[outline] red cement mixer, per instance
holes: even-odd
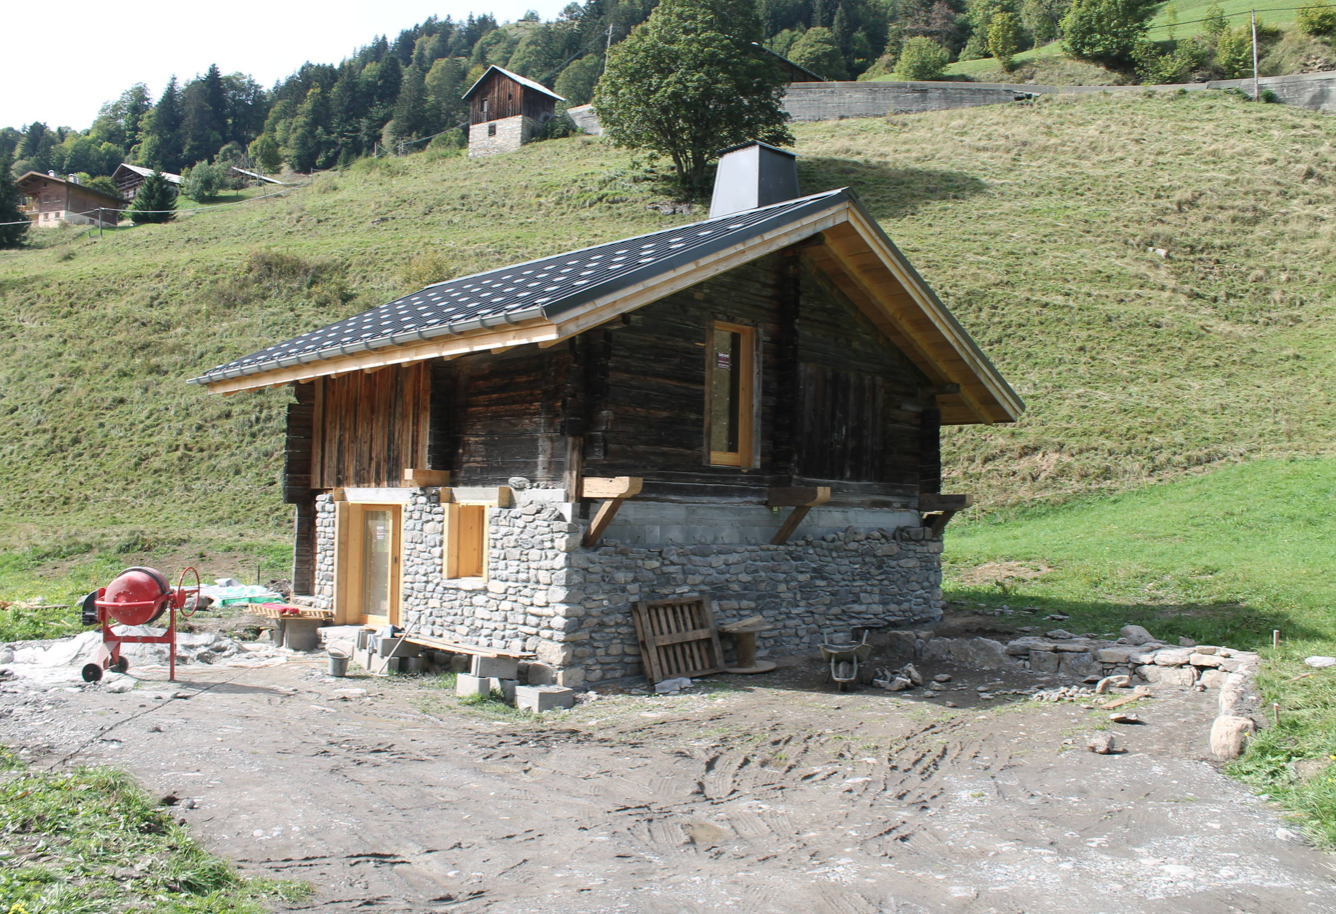
[[[153,568],[134,567],[123,572],[106,587],[88,595],[83,601],[83,621],[87,624],[100,624],[104,646],[100,661],[86,664],[81,671],[86,682],[100,681],[106,668],[122,674],[129,669],[128,658],[121,655],[121,645],[128,643],[169,644],[170,680],[175,680],[177,612],[187,619],[201,606],[199,573],[192,567],[181,572],[176,589],[172,589],[163,575]],[[134,626],[150,625],[166,613],[170,614],[168,626],[161,635],[123,635],[113,631],[113,625]],[[186,587],[184,583],[188,574],[194,577],[194,586]]]

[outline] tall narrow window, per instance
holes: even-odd
[[[710,465],[749,467],[753,465],[755,329],[748,327],[714,321],[708,330],[706,413]]]

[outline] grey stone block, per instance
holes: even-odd
[[[490,691],[500,693],[504,701],[508,703],[513,704],[515,700],[515,693],[519,682],[515,679],[505,679],[493,677],[489,677]]]
[[[459,673],[457,677],[456,693],[461,698],[474,697],[490,697],[493,681],[488,677],[479,677],[464,673]]]
[[[568,709],[574,706],[574,690],[558,686],[517,686],[515,690],[515,700],[517,708],[539,712],[560,709]]]
[[[505,679],[511,680],[518,679],[518,659],[506,657],[493,657],[474,655],[471,660],[471,673],[474,677]]]

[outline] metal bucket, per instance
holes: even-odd
[[[339,678],[346,677],[350,657],[337,648],[332,648],[328,651],[329,667],[329,675]]]

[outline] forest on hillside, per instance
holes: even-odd
[[[554,21],[542,21],[536,12],[504,25],[490,15],[470,15],[462,21],[432,17],[393,37],[379,36],[338,64],[308,62],[272,87],[263,87],[245,73],[224,73],[216,64],[184,83],[174,77],[157,97],[144,83],[135,84],[106,104],[88,129],[35,123],[0,129],[0,157],[10,156],[16,175],[32,170],[107,176],[121,160],[178,173],[199,162],[250,163],[269,171],[285,165],[301,173],[345,164],[380,149],[432,140],[460,145],[467,113],[460,97],[489,65],[498,65],[552,87],[571,107],[587,103],[603,70],[605,52],[649,16],[658,0],[588,0],[568,5]],[[766,46],[829,79],[853,79],[871,70],[908,36],[928,36],[959,52],[967,42],[966,0],[756,0]]]

